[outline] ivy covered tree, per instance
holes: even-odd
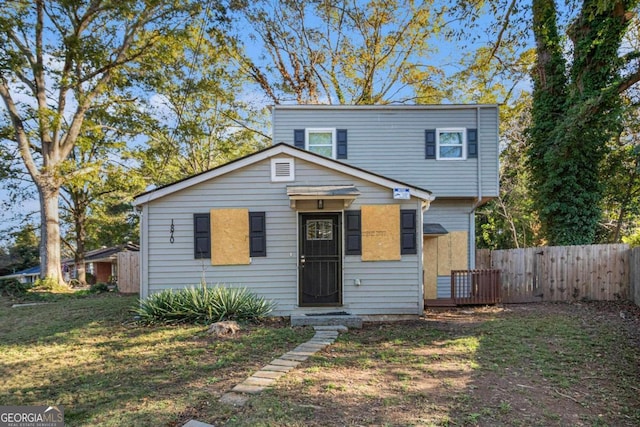
[[[533,0],[533,32],[535,37],[537,57],[532,77],[534,82],[532,113],[532,124],[529,130],[528,163],[531,171],[531,187],[535,209],[539,213],[543,234],[549,245],[591,244],[595,241],[601,214],[601,203],[603,195],[603,183],[600,170],[610,140],[621,132],[622,94],[640,80],[639,52],[632,50],[625,51],[623,41],[638,2],[634,0],[614,1],[584,0],[578,14],[566,31],[572,46],[572,60],[567,61],[564,50],[565,40],[559,32],[556,4],[555,0]]]

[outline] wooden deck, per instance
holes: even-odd
[[[493,305],[501,302],[500,270],[456,270],[451,272],[451,298],[431,299],[425,300],[425,307],[430,308],[434,308],[453,307],[467,305]]]

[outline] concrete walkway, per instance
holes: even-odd
[[[236,386],[229,392],[225,394],[220,398],[220,402],[235,406],[241,406],[245,404],[250,395],[254,395],[260,393],[274,384],[276,380],[295,368],[301,363],[307,360],[310,356],[332,344],[341,332],[347,332],[347,327],[340,325],[333,325],[329,326],[314,326],[315,334],[310,340],[302,344],[271,362]],[[182,427],[210,427],[211,425],[194,420],[191,420]]]

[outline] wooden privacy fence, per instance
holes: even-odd
[[[500,284],[500,270],[484,270],[456,270],[451,272],[451,296],[456,305],[475,305],[494,304],[499,303],[501,299]]]
[[[140,288],[139,261],[139,252],[131,251],[118,252],[118,279],[117,283],[119,292],[124,293],[138,293]]]
[[[544,301],[607,300],[630,299],[630,267],[631,251],[626,244],[548,247],[488,251],[490,250],[477,250],[476,267],[500,270],[501,292],[502,301],[506,303]]]
[[[638,305],[640,305],[640,247],[635,247],[629,251],[630,253],[630,298]]]

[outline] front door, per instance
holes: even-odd
[[[341,213],[302,213],[300,217],[299,270],[299,292],[300,306],[336,306],[342,303],[341,287]]]

